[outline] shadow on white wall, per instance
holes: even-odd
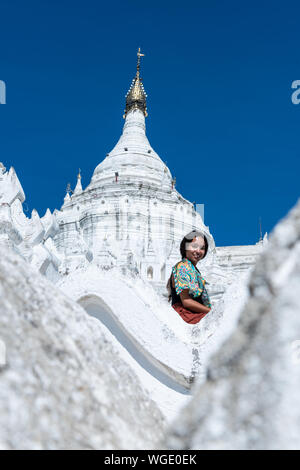
[[[152,363],[140,346],[132,340],[124,329],[113,317],[113,313],[109,307],[100,297],[93,295],[88,295],[78,300],[78,303],[84,308],[87,313],[101,321],[102,323],[126,350],[130,355],[147,373],[166,386],[175,391],[184,395],[190,395],[190,391],[181,385],[179,384],[165,373],[158,369],[156,365]]]

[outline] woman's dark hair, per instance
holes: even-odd
[[[185,235],[180,244],[180,249],[181,257],[184,258],[186,257],[186,245],[187,243],[191,243],[194,238],[199,237],[203,238],[204,239],[205,247],[205,253],[202,259],[204,259],[207,254],[208,250],[208,244],[207,237],[202,232],[195,230],[194,230]],[[168,291],[168,300],[170,303],[171,299],[171,293],[172,271],[171,274],[166,286],[166,287]]]
[[[191,242],[194,238],[199,237],[203,238],[204,239],[205,247],[205,253],[202,259],[206,256],[208,249],[208,242],[206,237],[203,233],[199,231],[194,230],[185,235],[180,244],[180,251],[182,258],[185,258],[186,256],[186,244]]]

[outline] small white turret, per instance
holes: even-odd
[[[74,194],[78,194],[82,193],[81,175],[81,171],[80,168],[77,176],[77,182],[74,192]]]

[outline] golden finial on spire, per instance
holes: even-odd
[[[138,48],[137,57],[138,57],[137,64],[137,71],[139,74],[140,64],[140,58],[145,56],[145,54],[142,54],[141,51],[140,47]]]
[[[80,179],[81,179],[81,171],[80,167],[78,173],[77,178]]]
[[[137,54],[137,70],[136,75],[132,82],[131,86],[126,96],[126,104],[125,113],[123,117],[125,118],[128,112],[132,109],[140,109],[144,113],[145,117],[147,116],[146,103],[146,94],[142,83],[142,79],[140,77],[140,61],[141,57],[145,56],[145,54],[141,53],[141,49],[139,46]]]

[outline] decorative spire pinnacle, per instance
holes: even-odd
[[[137,73],[139,73],[140,65],[140,58],[145,56],[145,54],[143,54],[140,52],[140,48],[139,47],[137,54],[138,59],[137,62]]]
[[[66,190],[66,194],[64,199],[64,203],[68,203],[71,200],[70,193],[74,192],[72,191],[70,183],[68,183]]]
[[[79,171],[77,177],[77,182],[74,192],[74,194],[77,194],[82,192],[81,175],[81,171],[79,167]]]
[[[4,174],[6,170],[6,169],[2,162],[0,162],[0,174]]]
[[[126,106],[123,117],[125,118],[128,112],[132,109],[140,109],[144,113],[145,117],[147,116],[146,99],[147,95],[146,94],[143,86],[142,79],[140,76],[140,61],[144,54],[142,54],[139,47],[137,54],[138,59],[137,60],[137,69],[135,77],[133,80],[129,90],[126,96]]]
[[[66,194],[72,193],[73,192],[71,188],[71,184],[69,183],[68,182],[66,189]]]

